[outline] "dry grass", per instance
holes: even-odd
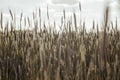
[[[31,31],[29,30],[17,30],[13,29],[13,27],[18,27],[14,25],[14,16],[11,10],[10,9],[10,13],[12,21],[11,23],[6,23],[6,26],[3,26],[3,20],[2,22],[3,17],[1,12],[0,25],[1,30],[0,33],[0,80],[120,80],[120,53],[119,55],[120,49],[120,32],[116,29],[112,28],[114,29],[108,31],[109,33],[106,32],[106,27],[110,27],[110,25],[107,25],[107,18],[105,18],[105,26],[100,26],[105,28],[104,29],[103,31],[99,31],[98,26],[96,26],[95,25],[93,21],[93,30],[91,32],[87,33],[85,27],[85,23],[81,24],[80,28],[84,27],[81,31],[77,26],[76,16],[75,13],[73,14],[74,18],[74,24],[75,25],[71,25],[72,21],[66,21],[65,11],[62,13],[64,13],[63,17],[61,21],[61,25],[64,24],[63,29],[62,31],[58,32],[54,29],[47,29],[45,24],[42,26],[45,28],[41,28],[41,12],[39,8],[39,16],[38,20],[34,20],[37,14],[33,13],[34,25],[35,29]],[[21,13],[20,22],[20,27],[22,27],[22,20],[25,19],[24,24],[27,25],[26,18]],[[27,16],[28,26],[32,25],[30,20]],[[48,8],[47,10],[47,14],[48,20],[49,20]],[[9,32],[8,27],[12,27],[10,31]],[[95,26],[97,33],[93,32],[94,29],[95,31]],[[76,31],[72,30],[74,26]],[[6,27],[4,32],[3,27]],[[108,17],[108,14],[106,14],[106,17]],[[80,5],[80,9],[81,11],[81,7]],[[117,24],[116,27],[118,27]],[[40,24],[37,23],[39,22]],[[55,22],[54,25],[55,27]]]

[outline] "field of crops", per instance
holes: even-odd
[[[33,23],[31,23],[29,17],[24,17],[22,13],[20,19],[19,26],[16,26],[15,18],[17,18],[13,14],[11,10],[9,10],[11,17],[11,21],[7,22],[4,26],[3,24],[3,20],[4,18],[2,13],[1,12],[0,21],[0,80],[120,80],[120,32],[118,29],[117,21],[116,20],[116,25],[114,27],[112,21],[108,26],[108,10],[106,7],[105,18],[105,23],[101,26],[95,25],[93,20],[93,27],[90,32],[86,32],[86,29],[85,22],[81,23],[79,27],[77,26],[76,15],[77,14],[73,13],[74,24],[73,26],[71,20],[66,20],[65,15],[66,17],[65,11],[63,11],[63,16],[61,19],[61,25],[59,26],[60,30],[56,30],[56,24],[52,25],[51,26],[49,22],[47,27],[46,23],[42,25],[41,20],[40,8],[38,14],[33,14]],[[21,27],[25,26],[23,25],[31,26],[31,24],[34,24],[34,29],[32,30],[22,30]],[[20,27],[20,29],[16,31],[16,27]],[[48,19],[49,21],[49,14],[47,14]],[[101,32],[98,27],[102,28]],[[40,15],[38,16],[36,20],[36,15]],[[50,27],[52,26],[53,28]]]

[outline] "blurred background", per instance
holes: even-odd
[[[47,22],[47,7],[48,5],[50,19],[51,25],[55,19],[56,23],[56,25],[60,25],[61,20],[60,20],[63,15],[63,11],[65,8],[67,19],[69,19],[73,14],[73,12],[75,12],[77,16],[78,26],[79,24],[80,16],[81,14],[82,21],[85,21],[87,29],[89,30],[92,26],[93,19],[95,22],[95,24],[99,24],[102,23],[104,16],[104,9],[106,5],[108,5],[110,9],[110,21],[116,22],[115,21],[117,17],[118,22],[119,20],[120,22],[120,15],[119,17],[120,11],[120,1],[118,0],[0,0],[0,11],[4,12],[3,13],[4,18],[4,22],[11,19],[10,18],[9,9],[10,9],[15,13],[18,18],[20,17],[20,13],[22,12],[24,16],[28,16],[30,17],[35,10],[40,8],[41,9],[42,21],[43,22]],[[81,2],[81,11],[80,13],[79,6],[79,2]],[[118,24],[119,26],[119,23]]]

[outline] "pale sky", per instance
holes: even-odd
[[[25,13],[24,14],[24,15],[29,16],[31,15],[33,11],[34,11],[40,7],[42,12],[42,19],[43,21],[47,19],[46,13],[47,9],[47,4],[49,8],[50,19],[52,23],[53,20],[56,20],[56,22],[59,26],[60,22],[60,19],[63,14],[63,9],[65,9],[66,13],[66,14],[68,17],[72,15],[73,12],[76,12],[78,20],[79,20],[79,17],[81,13],[82,16],[82,19],[86,21],[87,26],[92,26],[91,24],[94,19],[97,24],[97,22],[100,23],[102,21],[103,17],[103,13],[105,5],[105,2],[106,4],[107,0],[0,0],[0,11],[2,11],[4,15],[5,18],[8,19],[10,18],[9,12],[9,8],[10,9],[15,12],[18,17],[19,17],[21,12]],[[117,3],[117,0],[108,0],[109,2],[109,6],[110,6],[112,10],[111,11],[111,20],[113,20],[114,21],[116,17],[120,20],[119,13],[120,15],[119,9],[120,11],[120,4]],[[82,7],[82,12],[80,13],[79,9],[79,7],[78,2],[81,1]],[[88,29],[91,27],[87,27]]]

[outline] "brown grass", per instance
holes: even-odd
[[[65,27],[59,31],[58,30],[49,28],[49,29],[46,28],[46,24],[41,25],[41,12],[39,8],[39,18],[35,19],[37,15],[37,14],[33,13],[34,25],[35,29],[33,30],[16,30],[11,27],[19,27],[15,25],[14,26],[13,20],[14,22],[14,17],[12,12],[13,11],[9,10],[11,16],[12,22],[8,23],[4,26],[3,27],[3,16],[1,12],[0,25],[1,29],[0,34],[0,80],[119,80],[120,78],[120,53],[119,55],[120,49],[120,32],[118,29],[114,29],[114,25],[111,31],[109,28],[107,33],[106,28],[111,26],[107,24],[108,22],[108,14],[109,12],[107,8],[106,9],[105,23],[103,31],[99,31],[98,26],[99,28],[98,23],[96,27],[93,20],[93,30],[89,32],[86,32],[85,23],[86,22],[80,24],[80,28],[84,27],[80,31],[77,25],[77,22],[75,13],[73,14],[74,20],[74,26],[76,31],[73,30],[73,26],[71,20],[67,21],[66,17],[65,10],[63,11],[63,15],[60,27]],[[23,13],[21,13],[20,22],[20,27],[24,26],[22,24],[21,26],[23,18],[25,26],[31,26],[31,21],[28,16],[23,16]],[[10,32],[8,29],[8,26],[12,28]],[[116,20],[116,28],[118,27],[117,22]],[[5,26],[5,31],[2,30]],[[54,28],[56,24],[54,22]],[[96,32],[92,31],[94,30],[98,31]],[[45,28],[40,28],[43,26]],[[46,15],[49,17],[49,14]],[[37,23],[40,22],[40,24]],[[40,31],[37,30],[40,29]],[[80,9],[81,11],[81,6]]]

